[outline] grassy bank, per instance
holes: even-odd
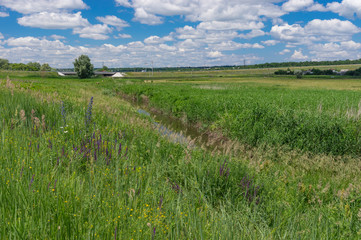
[[[270,149],[245,149],[240,155],[211,153],[201,149],[174,143],[161,135],[156,131],[148,118],[139,116],[133,107],[110,92],[110,86],[123,84],[110,79],[96,80],[83,80],[18,76],[14,73],[7,82],[5,77],[1,78],[0,95],[0,208],[0,239],[195,239],[357,239],[361,234],[360,161],[355,158],[336,159],[325,155],[308,156],[299,152]],[[215,101],[209,97],[199,101]],[[170,94],[166,99],[170,101],[174,98]],[[204,89],[194,88],[195,92]],[[131,86],[140,87],[129,82]],[[325,112],[331,114],[326,107]]]

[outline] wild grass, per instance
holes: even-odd
[[[361,135],[359,131],[361,127],[359,119],[361,94],[357,91],[317,89],[292,89],[280,86],[264,86],[257,83],[236,84],[220,83],[202,85],[187,83],[169,83],[147,84],[142,83],[138,84],[127,84],[119,85],[118,91],[126,94],[133,95],[141,101],[143,95],[148,97],[150,106],[160,109],[167,113],[177,117],[182,117],[192,124],[201,123],[206,130],[220,129],[226,136],[252,146],[270,145],[275,146],[287,146],[292,149],[338,155],[352,154],[356,155],[360,154]]]
[[[319,155],[311,157],[300,153],[286,150],[248,149],[240,155],[228,154],[213,154],[205,150],[171,142],[154,131],[150,120],[138,116],[134,108],[112,94],[102,94],[107,84],[113,84],[113,80],[106,80],[98,85],[90,80],[81,81],[69,79],[65,80],[39,77],[32,82],[16,81],[17,76],[10,76],[10,84],[6,85],[6,78],[2,78],[0,92],[0,239],[7,239],[295,239],[358,239],[361,233],[360,159],[336,159],[329,156]]]

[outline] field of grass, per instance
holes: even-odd
[[[248,76],[270,76],[274,75],[274,72],[278,70],[288,70],[288,66],[283,68],[269,68],[247,69],[221,70],[214,70],[210,71],[205,69],[206,70],[188,71],[184,71],[183,69],[179,69],[179,71],[160,71],[155,68],[153,74],[151,70],[146,68],[147,72],[130,72],[126,74],[138,78],[144,78],[148,79],[151,77],[155,79],[159,78],[176,79],[183,81],[186,79],[193,79],[195,78],[200,79],[212,77],[221,77],[225,78],[229,77],[232,78],[236,77],[236,78]],[[290,67],[291,71],[298,70],[306,70],[310,69],[315,68],[322,70],[326,70],[331,69],[339,71],[343,69],[354,70],[361,67],[361,64],[353,64],[349,65],[331,65],[325,66],[299,67]]]
[[[161,77],[154,79],[134,76],[124,79],[89,79],[85,80],[0,71],[0,239],[358,239],[361,235],[361,163],[358,152],[359,103],[361,96],[358,91],[314,89],[282,86],[273,83],[277,79],[262,79],[249,77],[245,83],[232,76],[233,82],[216,82],[209,72],[198,83],[195,77],[183,76],[176,79]],[[212,152],[186,144],[174,143],[156,131],[149,117],[139,115],[136,108],[116,94],[117,92],[138,96],[148,95],[150,105],[192,123],[202,124],[204,129],[221,131],[241,144],[236,152],[231,144],[225,153]],[[314,81],[333,81],[337,80],[315,79]]]
[[[361,92],[356,90],[348,90],[346,86],[359,85],[361,81],[355,79],[307,78],[300,80],[288,77],[277,77],[262,79],[247,76],[246,80],[241,77],[228,82],[217,78],[208,78],[206,82],[192,81],[170,81],[154,80],[153,83],[134,81],[135,84],[121,84],[116,88],[119,92],[134,96],[140,100],[145,96],[151,107],[160,109],[164,112],[183,119],[193,124],[199,123],[208,130],[221,130],[225,136],[252,146],[268,145],[277,146],[285,146],[295,149],[320,153],[339,155],[351,154],[358,156],[361,152],[361,136],[360,132],[361,126],[359,119],[361,114]]]

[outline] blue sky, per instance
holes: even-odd
[[[268,62],[332,60],[361,58],[361,0],[230,0],[226,1],[218,0],[73,0],[0,0],[0,58],[9,59],[10,62],[21,62],[26,63],[32,61],[49,64],[53,67],[71,67],[75,58],[82,54],[88,55],[97,68],[104,64],[109,67],[141,67],[150,66],[152,61],[155,67],[233,65],[252,64]]]

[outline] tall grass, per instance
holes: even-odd
[[[207,130],[221,129],[226,136],[253,146],[269,145],[274,146],[285,146],[292,149],[337,155],[351,154],[358,155],[361,151],[359,147],[361,143],[359,103],[361,98],[361,93],[352,91],[296,89],[289,89],[271,86],[267,87],[261,87],[257,85],[211,84],[206,88],[195,84],[123,84],[118,87],[121,92],[135,96],[141,100],[141,95],[149,96],[150,105],[174,116],[184,118],[191,123],[202,123]]]
[[[79,92],[60,92],[56,100],[34,97],[38,92],[0,87],[0,239],[7,239],[270,239],[293,238],[312,239],[328,238],[335,239],[358,239],[361,227],[359,212],[361,207],[359,184],[350,185],[351,180],[347,178],[328,180],[324,171],[310,172],[302,169],[296,171],[288,166],[281,167],[268,161],[262,161],[254,168],[238,156],[224,155],[215,155],[203,150],[169,142],[152,129],[151,123],[143,119],[138,119],[131,108],[121,108],[118,98],[97,93],[89,82],[68,81],[64,83],[49,79],[41,80],[33,86],[44,94],[53,91],[53,85],[62,90],[63,85],[69,85],[76,91],[74,86],[80,86],[89,92],[85,102]],[[98,105],[101,101],[111,106]]]

